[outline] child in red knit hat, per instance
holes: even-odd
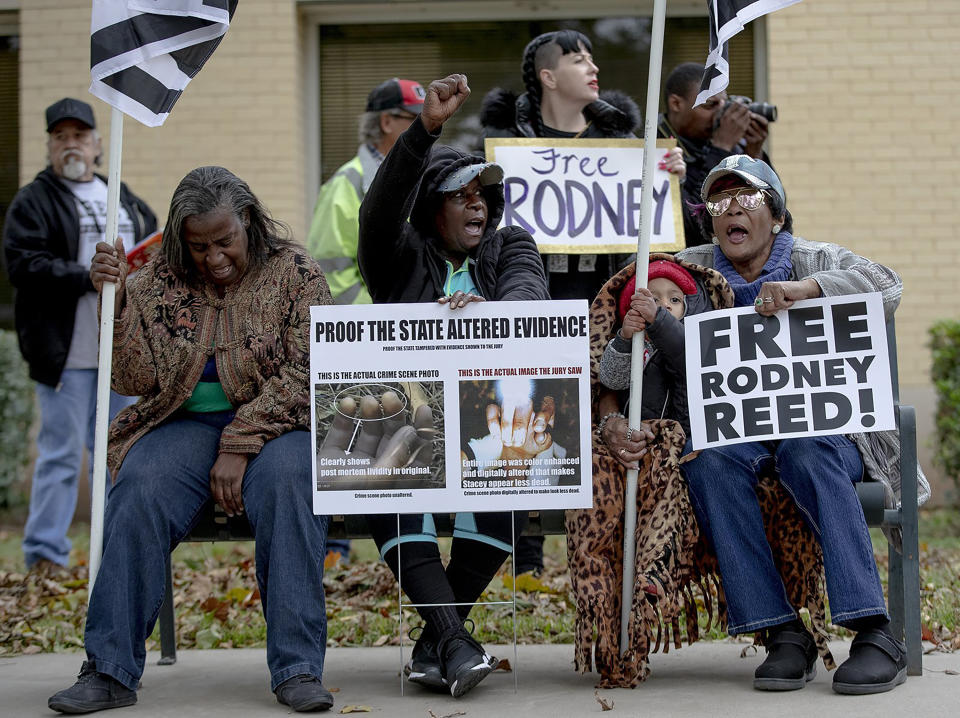
[[[705,293],[688,270],[676,262],[668,260],[656,260],[649,263],[647,287],[636,292],[636,276],[632,277],[621,292],[618,302],[618,313],[622,323],[618,332],[608,344],[601,359],[598,372],[599,380],[609,388],[625,392],[629,389],[633,334],[645,330],[644,371],[642,410],[642,419],[663,418],[678,420],[689,436],[689,415],[686,399],[686,389],[683,318],[688,313],[698,313],[710,308]],[[625,404],[627,397],[622,397],[621,406]]]

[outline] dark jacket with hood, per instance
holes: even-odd
[[[400,137],[381,165],[361,205],[358,260],[363,279],[375,303],[432,302],[442,296],[447,270],[440,240],[436,235],[435,219],[444,195],[436,190],[448,175],[461,167],[482,162],[481,158],[444,146],[431,149],[439,136],[429,134],[418,117]],[[470,274],[480,293],[486,300],[549,300],[543,268],[535,243],[529,234],[519,227],[497,228],[503,214],[504,202],[503,185],[499,184],[484,188],[488,211],[487,222],[482,238],[470,255]]]
[[[11,282],[17,289],[15,301],[15,320],[21,352],[28,365],[31,378],[50,387],[58,384],[69,352],[78,300],[87,292],[94,291],[88,269],[77,263],[80,224],[74,196],[49,166],[35,177],[34,181],[20,189],[8,209],[3,232],[3,241],[6,266]],[[120,203],[132,220],[137,243],[157,229],[156,217],[147,205],[121,183]],[[105,183],[107,178],[98,175]]]
[[[513,137],[538,138],[536,128],[543,123],[532,120],[534,111],[527,93],[519,95],[497,87],[485,96],[481,111],[484,138]],[[641,113],[635,102],[627,95],[618,91],[603,91],[598,100],[584,108],[583,113],[589,124],[579,138],[634,138],[634,131],[641,123]],[[554,299],[581,298],[591,301],[609,277],[616,273],[629,259],[631,255],[609,254],[597,256],[594,271],[582,272],[578,270],[581,254],[567,255],[567,272],[549,272],[549,283],[551,295]]]

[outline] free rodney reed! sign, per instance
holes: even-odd
[[[485,140],[486,157],[504,168],[505,209],[501,224],[520,226],[530,232],[542,253],[631,253],[637,250],[640,220],[641,183],[644,145],[641,139],[582,139],[499,138]],[[651,251],[674,251],[685,247],[679,182],[674,174],[656,168],[654,175]],[[658,160],[677,143],[673,140],[657,140]]]
[[[693,446],[697,450],[725,444],[781,438],[868,432],[895,428],[892,392],[883,308],[879,292],[800,301],[768,318],[757,313],[752,306],[688,316],[684,319],[688,396]]]

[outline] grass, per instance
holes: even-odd
[[[921,612],[925,639],[934,640],[949,637],[954,648],[960,648],[960,512],[956,509],[945,508],[920,513],[920,560]],[[870,529],[885,591],[887,587],[887,545],[885,537],[879,529]]]
[[[259,605],[251,542],[183,544],[173,556],[178,643],[181,648],[256,647],[265,645],[265,627]],[[51,580],[25,572],[20,547],[22,517],[0,513],[0,655],[81,649],[86,603],[86,565],[88,549],[88,526],[76,523],[70,534],[74,544],[70,571]],[[353,541],[349,565],[329,565],[325,578],[329,645],[380,645],[412,642],[406,632],[418,622],[412,609],[405,609],[403,619],[398,624],[396,583],[370,540]],[[956,510],[943,509],[921,513],[921,595],[925,638],[960,649],[960,516]],[[540,590],[517,591],[516,632],[520,643],[570,643],[573,639],[575,607],[569,592],[564,536],[549,536],[545,545],[545,572]],[[473,609],[477,637],[483,642],[511,643],[515,632],[511,606],[492,605]],[[502,572],[491,584],[482,600],[498,602],[511,600],[512,594]],[[886,588],[886,542],[880,531],[871,531],[882,580]],[[720,639],[725,634],[714,627],[703,637]],[[149,649],[160,644],[157,630],[148,642]],[[441,552],[449,552],[449,540],[441,540]]]

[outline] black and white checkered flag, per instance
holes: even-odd
[[[93,0],[91,27],[91,93],[147,126],[161,126],[184,89],[217,47],[227,30],[239,0]]]
[[[729,83],[728,40],[742,30],[747,23],[757,18],[793,4],[801,0],[707,0],[710,31],[710,48],[699,93],[694,106],[700,105],[711,97],[726,89]]]

